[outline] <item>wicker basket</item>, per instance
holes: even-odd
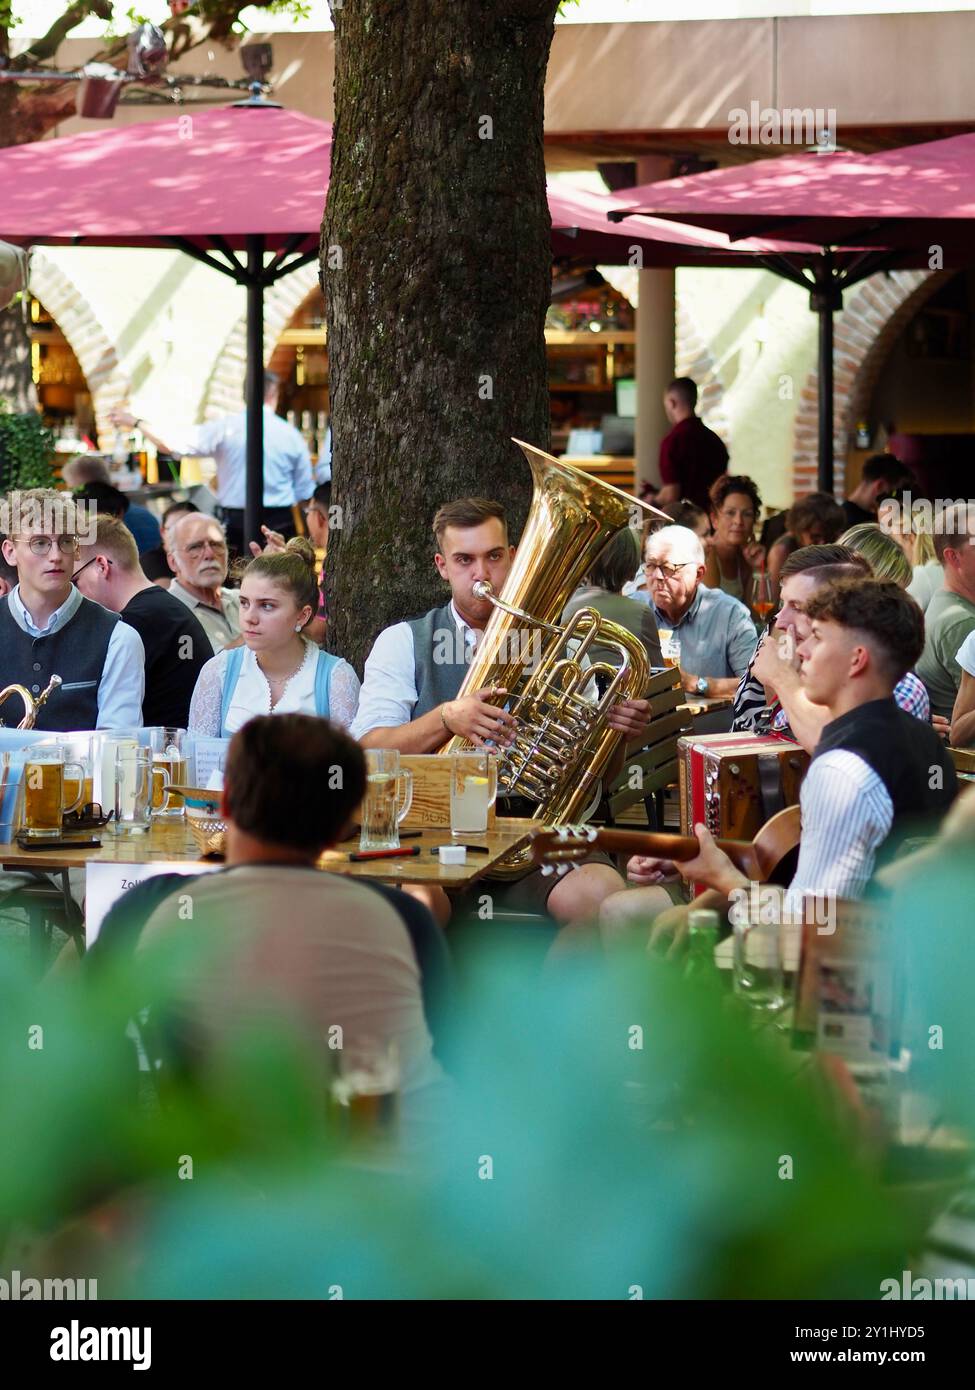
[[[201,855],[223,855],[225,851],[224,834],[226,827],[225,823],[222,819],[207,817],[193,817],[187,816],[186,821],[199,847]]]

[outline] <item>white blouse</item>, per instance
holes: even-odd
[[[234,733],[248,720],[259,715],[291,713],[316,714],[315,677],[321,651],[315,643],[304,639],[305,655],[301,666],[288,682],[281,697],[272,710],[270,686],[252,651],[244,646],[238,679],[227,715],[226,726],[228,735]],[[219,737],[221,733],[221,714],[224,678],[229,654],[225,649],[205,663],[201,670],[192,696],[189,719],[189,731],[205,737]],[[347,729],[354,719],[358,705],[360,682],[350,664],[341,659],[332,672],[329,688],[330,720]]]

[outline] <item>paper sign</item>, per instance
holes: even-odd
[[[193,742],[194,771],[192,785],[198,788],[207,788],[211,774],[216,771],[223,772],[230,740],[221,738],[210,738],[196,737]]]
[[[186,876],[212,872],[222,865],[181,860],[177,861],[157,861],[141,864],[118,864],[93,862],[86,865],[85,917],[86,931],[86,946],[90,947],[97,937],[102,923],[109,910],[127,890],[137,884],[161,874],[177,873]]]

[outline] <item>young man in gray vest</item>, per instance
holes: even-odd
[[[503,743],[514,722],[509,714],[490,702],[490,688],[459,699],[457,695],[468,667],[468,649],[476,644],[494,609],[489,601],[474,597],[473,584],[486,579],[499,594],[510,570],[516,549],[508,541],[505,511],[500,503],[481,498],[464,498],[441,507],[432,523],[437,545],[435,565],[452,592],[448,603],[411,621],[393,625],[380,633],[366,662],[357,718],[349,731],[367,748],[394,748],[405,754],[433,753],[456,734],[483,748],[487,740]],[[586,922],[594,918],[604,897],[623,888],[622,879],[606,856],[594,855],[592,861],[557,882],[536,872],[503,887],[506,908],[545,910],[560,924]],[[618,703],[609,714],[609,724],[632,742],[645,734],[650,712],[648,700],[631,700]],[[625,758],[625,742],[621,742],[615,765],[606,769],[608,778],[615,776]]]
[[[39,712],[35,728],[62,731],[141,727],[144,689],[144,648],[138,633],[115,614],[84,597],[72,583],[79,556],[78,518],[72,497],[47,488],[10,493],[3,506],[2,527],[7,533],[2,546],[5,561],[17,569],[17,584],[0,602],[0,687],[21,683],[35,698],[47,687],[53,674],[63,681]]]

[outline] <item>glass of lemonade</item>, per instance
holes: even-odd
[[[367,786],[360,813],[361,821],[360,850],[395,849],[400,848],[399,827],[410,810],[413,792],[413,778],[411,772],[400,769],[400,755],[398,750],[382,749],[370,749],[366,751],[367,771]]]
[[[63,748],[59,746],[47,747],[39,746],[31,749],[25,761],[23,780],[23,827],[31,838],[50,839],[61,838],[63,814],[76,810],[81,803],[84,792],[85,769],[80,763],[65,762]],[[73,800],[65,798],[66,774],[74,773],[73,780],[77,793]]]
[[[452,836],[483,834],[487,831],[489,810],[497,797],[497,756],[480,750],[451,754],[450,808]]]
[[[166,792],[165,787],[169,785],[186,785],[188,774],[188,748],[189,736],[186,730],[166,727],[151,727],[148,732],[153,764],[152,787],[152,808],[154,816],[163,819],[174,819],[183,817],[185,810],[183,797]]]

